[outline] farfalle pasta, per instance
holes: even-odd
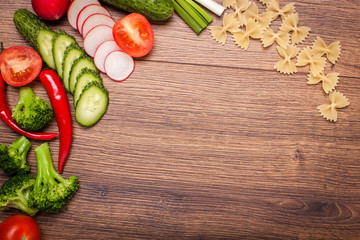
[[[280,8],[278,1],[271,1],[267,6],[267,11],[272,13],[272,20],[274,20],[278,17],[280,16],[282,20],[285,20],[286,17],[296,12],[295,11],[294,3],[290,3],[286,5],[282,8]]]
[[[239,31],[239,25],[237,21],[230,15],[226,13],[224,13],[223,20],[223,26],[211,26],[209,27],[212,37],[218,42],[222,44],[225,44],[227,39],[227,33],[228,31],[231,32]]]
[[[255,19],[255,20],[260,26],[262,30],[264,30],[268,28],[271,22],[272,17],[272,13],[267,11],[260,14],[259,13],[257,5],[253,2],[249,7],[244,13],[244,15],[248,21],[250,18]]]
[[[222,5],[224,8],[228,8],[232,6],[232,5],[236,3],[236,0],[222,0]]]
[[[256,39],[260,39],[262,36],[262,31],[260,26],[254,19],[250,18],[246,26],[246,30],[245,31],[239,30],[241,31],[234,32],[232,33],[233,35],[234,40],[238,46],[246,50],[248,49],[250,41],[250,37]]]
[[[333,64],[335,64],[338,59],[339,59],[341,51],[341,46],[339,41],[331,43],[329,46],[326,46],[325,42],[324,41],[321,37],[317,37],[312,46],[314,56],[322,56],[325,54],[328,60]]]
[[[308,77],[308,84],[317,84],[321,82],[322,82],[322,87],[325,93],[328,93],[334,90],[337,85],[339,78],[339,73],[334,72],[327,74],[326,74],[323,72],[316,76],[310,73]]]
[[[250,7],[251,4],[252,3],[247,0],[236,0],[235,3],[232,4],[231,7],[234,11],[233,13],[230,13],[231,16],[235,18],[238,22],[240,27],[244,26],[247,22],[247,20],[244,14],[242,13],[245,11]]]
[[[337,109],[346,107],[350,104],[349,100],[341,93],[337,91],[333,91],[329,94],[329,98],[330,104],[323,104],[317,107],[317,108],[322,116],[327,120],[336,122],[337,120]]]
[[[285,48],[278,46],[277,47],[278,54],[284,59],[279,60],[275,65],[274,68],[275,69],[281,73],[286,74],[290,74],[298,72],[295,64],[291,59],[296,57],[300,50],[300,49],[294,46],[290,45]]]
[[[278,0],[259,0],[259,2],[267,6],[268,5],[273,1],[278,2]]]
[[[291,33],[292,44],[294,45],[299,43],[305,40],[307,37],[311,29],[309,27],[301,26],[299,27],[298,25],[299,21],[299,17],[297,13],[293,13],[293,14],[288,15],[282,23],[280,27],[280,30],[287,32],[291,32],[292,34]]]
[[[290,33],[279,30],[276,34],[270,27],[263,32],[261,40],[262,43],[265,48],[270,46],[275,42],[280,46],[285,49],[286,49],[289,43],[289,34]]]
[[[320,56],[315,56],[313,55],[311,47],[308,46],[301,51],[297,59],[296,66],[304,66],[309,65],[310,67],[310,71],[312,75],[317,76],[323,72],[326,64],[326,59]]]

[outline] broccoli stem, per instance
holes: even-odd
[[[16,106],[15,107],[15,111],[20,111],[24,108],[25,108],[31,104],[32,99],[36,96],[32,89],[29,87],[21,87],[19,91],[19,100]]]
[[[46,142],[35,148],[38,169],[37,170],[37,176],[36,181],[33,189],[37,189],[41,188],[41,184],[44,183],[48,183],[53,185],[57,184],[57,181],[61,183],[65,183],[65,179],[55,170],[52,160],[51,154],[51,150],[49,144]]]
[[[20,154],[22,159],[26,161],[27,155],[31,147],[31,143],[30,142],[25,136],[22,136],[18,138],[10,145],[9,149],[11,154],[11,149],[16,149]]]
[[[28,215],[33,216],[39,211],[37,208],[32,208],[28,206],[27,194],[28,196],[30,191],[26,191],[26,193],[19,193],[18,196],[19,200],[17,200],[13,203],[16,203],[11,207],[19,209],[23,211],[28,214]]]

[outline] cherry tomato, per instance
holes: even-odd
[[[32,0],[32,6],[36,14],[41,18],[45,20],[55,20],[59,19],[64,15],[68,8],[70,1],[71,0]]]
[[[40,240],[41,238],[40,230],[37,223],[30,217],[26,215],[14,215],[10,217],[9,217],[3,221],[0,225],[0,240]]]
[[[154,37],[153,30],[149,22],[143,15],[136,13],[132,13],[116,21],[115,25],[113,27],[113,35],[114,39],[117,44],[123,51],[131,56],[136,57],[140,57],[144,56],[149,53],[153,46],[154,41]]]
[[[34,80],[37,77],[41,70],[43,61],[39,54],[33,49],[29,47],[23,46],[16,46],[5,49],[1,54],[0,57],[0,66],[1,74],[4,80],[9,84],[15,86],[22,86],[27,84]]]

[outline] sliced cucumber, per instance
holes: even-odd
[[[50,68],[55,69],[56,69],[55,63],[54,61],[52,44],[55,33],[46,29],[41,29],[38,34],[37,37],[37,42],[38,50],[43,60]]]
[[[63,66],[63,59],[66,48],[71,44],[76,42],[75,38],[72,36],[63,31],[59,30],[60,31],[57,31],[54,38],[53,39],[53,46],[52,44],[53,53],[56,69],[57,72],[60,78],[63,79],[63,70],[62,72]]]
[[[78,123],[83,126],[88,127],[92,126],[98,122],[102,117],[106,113],[109,102],[108,91],[98,82],[94,81],[87,84],[83,90],[80,96],[77,104],[75,110],[75,118]]]
[[[63,74],[63,84],[65,88],[68,92],[70,92],[69,85],[69,81],[71,69],[73,64],[75,60],[79,59],[85,53],[83,49],[76,43],[71,43],[66,49],[64,54],[63,63],[63,70],[62,68]]]
[[[74,62],[71,69],[69,80],[69,89],[71,94],[74,94],[76,83],[77,77],[81,72],[83,69],[87,68],[94,71],[98,72],[98,70],[95,65],[92,59],[86,55],[83,55],[83,56],[76,60]]]
[[[73,97],[73,102],[75,107],[82,92],[88,83],[95,81],[101,83],[102,83],[102,80],[99,74],[95,71],[94,71],[87,68],[85,69],[83,69],[79,75],[77,77],[75,89]]]

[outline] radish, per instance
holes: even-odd
[[[96,66],[100,71],[105,73],[104,63],[106,58],[108,55],[110,53],[117,50],[120,51],[122,50],[118,47],[118,46],[114,40],[109,40],[100,44],[95,53],[94,58],[94,62]]]
[[[94,57],[95,52],[99,45],[105,41],[109,40],[113,40],[112,28],[110,26],[104,25],[99,25],[90,30],[84,39],[84,43],[83,43],[86,53],[92,57]]]
[[[78,15],[82,9],[86,6],[91,4],[95,4],[100,5],[99,1],[97,0],[75,0],[71,2],[67,12],[67,16],[69,24],[74,28],[77,29],[76,27],[77,19]]]
[[[53,1],[45,0],[32,0],[31,2],[34,10],[37,15],[41,18],[45,20],[57,20],[61,18],[66,12],[70,3],[70,0],[51,0]]]
[[[133,58],[129,55],[121,51],[117,50],[108,54],[105,60],[104,65],[104,66],[106,73],[112,80],[117,81],[122,81],[128,78],[134,70],[135,66],[135,64]]]
[[[111,15],[103,6],[95,4],[91,4],[86,6],[79,12],[77,19],[77,29],[81,35],[81,33],[82,27],[84,22],[90,15],[98,13],[101,13],[111,17]]]
[[[100,14],[95,14],[91,15],[87,18],[83,24],[81,32],[83,37],[85,38],[88,32],[95,27],[99,25],[106,25],[112,27],[114,26],[115,22],[112,18],[106,15],[102,14],[98,13]]]

